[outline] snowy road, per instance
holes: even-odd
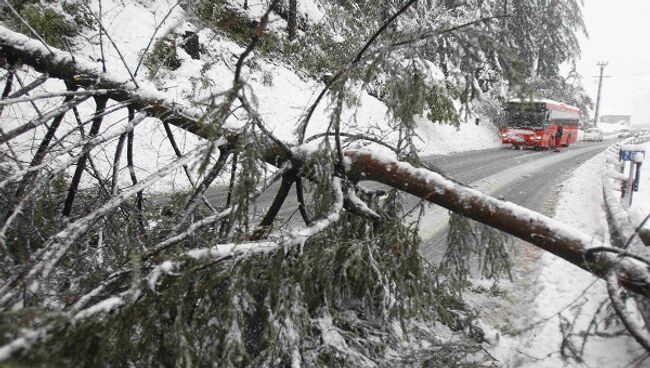
[[[581,142],[559,152],[539,151],[522,151],[502,149],[479,151],[427,158],[427,162],[439,169],[446,175],[487,193],[548,215],[552,214],[554,203],[553,189],[567,178],[570,173],[582,163],[606,149],[613,142],[591,143]],[[431,259],[436,259],[443,254],[446,246],[446,225],[448,217],[446,210],[433,205],[423,222],[421,235],[425,241],[422,248],[422,254]]]
[[[526,207],[538,210],[543,207],[551,190],[565,179],[569,173],[581,163],[605,149],[612,142],[592,143],[580,142],[558,153],[549,151],[515,150],[503,148],[468,152],[439,156],[432,156],[424,159],[427,165],[441,171],[445,175],[490,194],[503,197],[508,200]],[[425,241],[422,252],[425,256],[432,257],[443,252],[445,248],[445,229],[448,217],[446,210],[438,206],[430,205],[421,227],[421,235]],[[297,210],[298,206],[293,186],[288,197],[278,216],[279,222],[297,226],[303,225]],[[278,188],[277,184],[258,197],[257,203],[263,210],[271,204]],[[222,187],[207,193],[209,200],[216,205],[223,205],[226,200],[226,189]],[[418,204],[418,198],[408,196],[405,207]],[[380,185],[370,184],[367,186],[380,187]],[[261,217],[265,213],[257,213]]]

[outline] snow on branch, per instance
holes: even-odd
[[[346,161],[347,172],[350,177],[359,180],[370,180],[379,182],[404,191],[490,226],[508,233],[550,252],[600,277],[604,277],[609,272],[615,269],[619,284],[639,294],[650,297],[650,277],[646,265],[631,259],[621,259],[613,254],[607,253],[596,256],[588,252],[589,248],[603,246],[600,242],[570,226],[536,212],[509,202],[499,200],[425,169],[416,168],[409,164],[371,152],[358,150],[346,151]]]
[[[58,97],[77,96],[96,96],[105,95],[110,91],[106,89],[101,89],[99,90],[93,90],[71,91],[67,91],[47,93],[36,95],[29,96],[25,96],[0,100],[0,106],[4,106],[12,104],[26,102],[30,102],[42,99],[46,99]]]
[[[195,260],[208,260],[212,262],[216,262],[231,258],[246,257],[256,254],[266,253],[274,251],[281,246],[288,250],[297,246],[302,247],[308,239],[318,234],[340,218],[340,214],[343,209],[344,198],[341,179],[336,177],[332,179],[333,203],[326,215],[305,228],[278,238],[274,241],[243,243],[220,244],[210,248],[193,249],[185,253],[180,258],[189,258]],[[152,291],[154,291],[158,280],[162,275],[171,275],[183,265],[182,261],[166,261],[153,268],[147,278],[147,283]],[[214,217],[224,217],[229,210],[225,210],[218,215],[213,215],[191,225],[192,231],[208,222],[214,222]],[[156,248],[162,248],[168,242],[178,241],[177,237],[186,237],[185,233],[171,238],[160,244]]]
[[[6,234],[10,226],[18,217],[22,211],[24,205],[29,198],[39,191],[38,190],[50,180],[66,170],[78,161],[79,157],[89,153],[94,148],[101,144],[133,130],[134,127],[146,118],[146,114],[140,113],[120,131],[102,136],[93,137],[83,144],[83,149],[76,155],[71,154],[71,158],[56,166],[51,168],[46,176],[40,180],[36,181],[28,191],[21,196],[10,210],[8,216],[0,228],[0,246],[6,248],[7,245]],[[0,189],[5,188],[8,184],[22,179],[33,173],[37,173],[44,168],[56,162],[58,158],[54,157],[38,165],[32,166],[26,169],[20,170],[4,180],[0,181]],[[65,149],[64,153],[71,153],[77,145]]]
[[[326,228],[339,219],[343,206],[344,197],[341,178],[333,178],[332,183],[333,197],[333,203],[327,214],[321,219],[300,231],[281,237],[275,241],[221,244],[208,248],[202,248],[189,250],[171,260],[164,261],[154,267],[144,278],[147,287],[154,293],[161,277],[166,276],[177,276],[182,274],[182,269],[188,261],[206,261],[214,263],[231,259],[270,253],[282,248],[286,249],[303,245],[310,238]],[[138,302],[144,290],[137,288],[132,288],[117,295],[112,295],[84,309],[80,309],[89,302],[88,301],[102,292],[106,288],[104,283],[80,299],[69,311],[62,314],[72,324],[79,323],[87,319],[102,316]],[[0,347],[0,362],[4,361],[20,351],[29,349],[31,345],[38,341],[47,339],[50,333],[56,326],[52,323],[35,330],[23,331],[22,335],[5,345]],[[180,167],[179,163],[175,163],[174,167]],[[8,299],[5,294],[3,302]]]
[[[525,240],[601,277],[615,266],[619,266],[617,273],[621,285],[642,295],[650,297],[650,275],[643,265],[628,259],[620,260],[615,255],[609,254],[587,257],[584,251],[590,247],[602,245],[579,231],[533,211],[498,200],[454,182],[438,174],[368,152],[346,151],[348,175],[353,178],[377,181],[412,194]],[[74,60],[67,53],[53,48],[51,53],[38,41],[0,26],[0,53],[10,60],[20,60],[39,71],[48,73],[53,77],[75,82],[82,87],[115,90],[107,95],[112,99],[120,102],[131,100],[133,108],[147,111],[155,116],[166,116],[165,121],[204,138],[213,139],[212,131],[201,119],[203,112],[171,101],[166,95],[152,88],[142,87],[137,90],[130,80],[102,73],[89,61]],[[265,151],[263,157],[267,163],[278,166],[290,159],[283,147],[271,141],[262,145]],[[300,157],[294,156],[293,160],[307,162]]]
[[[185,239],[190,236],[199,229],[203,227],[214,223],[238,211],[239,206],[235,204],[226,208],[219,212],[204,218],[188,225],[185,231],[171,236],[154,246],[152,248],[143,258],[148,258],[161,252],[170,246]],[[248,195],[248,198],[251,202],[261,195],[263,191],[285,174],[290,169],[290,165],[285,165],[266,181],[258,185],[253,192]]]
[[[621,296],[621,290],[618,286],[618,281],[614,272],[611,272],[606,278],[608,292],[612,306],[615,312],[625,327],[630,333],[636,341],[648,351],[650,351],[650,336],[648,330],[641,322],[636,320],[627,311],[626,305],[624,300]]]
[[[291,240],[288,245],[291,246],[299,245],[302,247],[309,238],[317,234],[329,226],[334,222],[338,221],[344,204],[344,198],[341,180],[340,178],[334,177],[332,181],[332,187],[334,194],[334,200],[327,214],[321,219],[313,222],[308,226],[303,229],[298,231],[291,235],[290,234]]]
[[[39,41],[0,25],[0,53],[10,61],[18,61],[48,75],[53,78],[58,78],[88,89],[103,89],[111,91],[106,95],[111,99],[120,102],[129,101],[131,106],[136,110],[145,110],[153,116],[165,116],[165,121],[205,138],[209,138],[207,124],[198,122],[204,114],[201,110],[178,104],[163,93],[144,83],[140,83],[140,89],[136,87],[130,79],[110,72],[104,73],[93,61],[76,57],[72,57],[69,53],[53,47],[45,48]]]
[[[116,138],[123,134],[133,130],[135,126],[144,120],[148,116],[145,114],[138,114],[135,119],[127,123],[123,129],[109,134],[100,135],[78,143],[62,150],[61,154],[68,154],[74,151],[77,147],[81,146],[85,147],[77,154],[71,155],[70,159],[58,166],[58,169],[53,169],[51,174],[58,174],[70,166],[79,159],[80,156],[87,154],[93,149],[104,143]],[[44,168],[58,162],[58,157],[54,157],[39,164],[35,166],[31,166],[22,170],[16,172],[1,181],[0,182],[0,189],[4,188],[13,181],[17,181],[30,173],[39,171]]]
[[[88,215],[70,223],[66,228],[50,238],[40,250],[33,257],[34,261],[27,265],[28,269],[13,278],[0,287],[0,303],[4,305],[10,302],[19,294],[21,285],[30,284],[30,290],[38,290],[40,286],[38,279],[46,279],[53,268],[66,253],[75,240],[82,236],[94,222],[119,206],[138,192],[145,189],[183,165],[193,162],[205,154],[206,148],[202,147],[191,152],[182,157],[177,159],[165,166],[137,184],[127,188],[118,195],[112,198],[105,204]]]
[[[63,103],[61,106],[46,113],[30,121],[7,132],[3,132],[0,136],[0,144],[7,142],[18,136],[23,134],[30,130],[42,125],[51,119],[66,112],[89,98],[91,96],[79,96],[68,102]]]

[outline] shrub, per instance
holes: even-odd
[[[22,6],[19,10],[20,15],[38,34],[48,44],[61,49],[65,44],[66,39],[72,38],[78,34],[78,25],[88,25],[87,20],[82,16],[78,6],[70,5],[70,3],[64,3],[64,9],[68,14],[52,7],[41,5],[36,3],[33,3]],[[17,17],[10,12],[7,19],[9,24],[18,31],[27,34],[32,34],[31,30]],[[75,20],[69,20],[71,16]]]
[[[177,53],[175,41],[168,37],[156,42],[151,50],[145,58],[143,63],[150,73],[152,77],[156,75],[159,69],[163,68],[172,71],[177,69],[181,66],[182,62],[179,58]]]

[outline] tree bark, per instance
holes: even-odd
[[[600,245],[590,237],[571,227],[536,212],[505,201],[499,200],[425,169],[418,169],[406,163],[391,160],[362,151],[345,151],[348,167],[348,176],[357,180],[370,180],[385,184],[439,205],[467,217],[515,236],[564,259],[583,269],[603,278],[610,272],[616,272],[621,285],[639,294],[650,297],[650,275],[643,264],[626,258],[620,258],[612,254],[601,254],[597,256],[587,250]]]

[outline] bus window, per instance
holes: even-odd
[[[519,109],[509,109],[507,115],[507,125],[511,127],[519,128],[532,127],[539,127],[543,126],[544,122],[545,114],[543,111],[535,111]]]

